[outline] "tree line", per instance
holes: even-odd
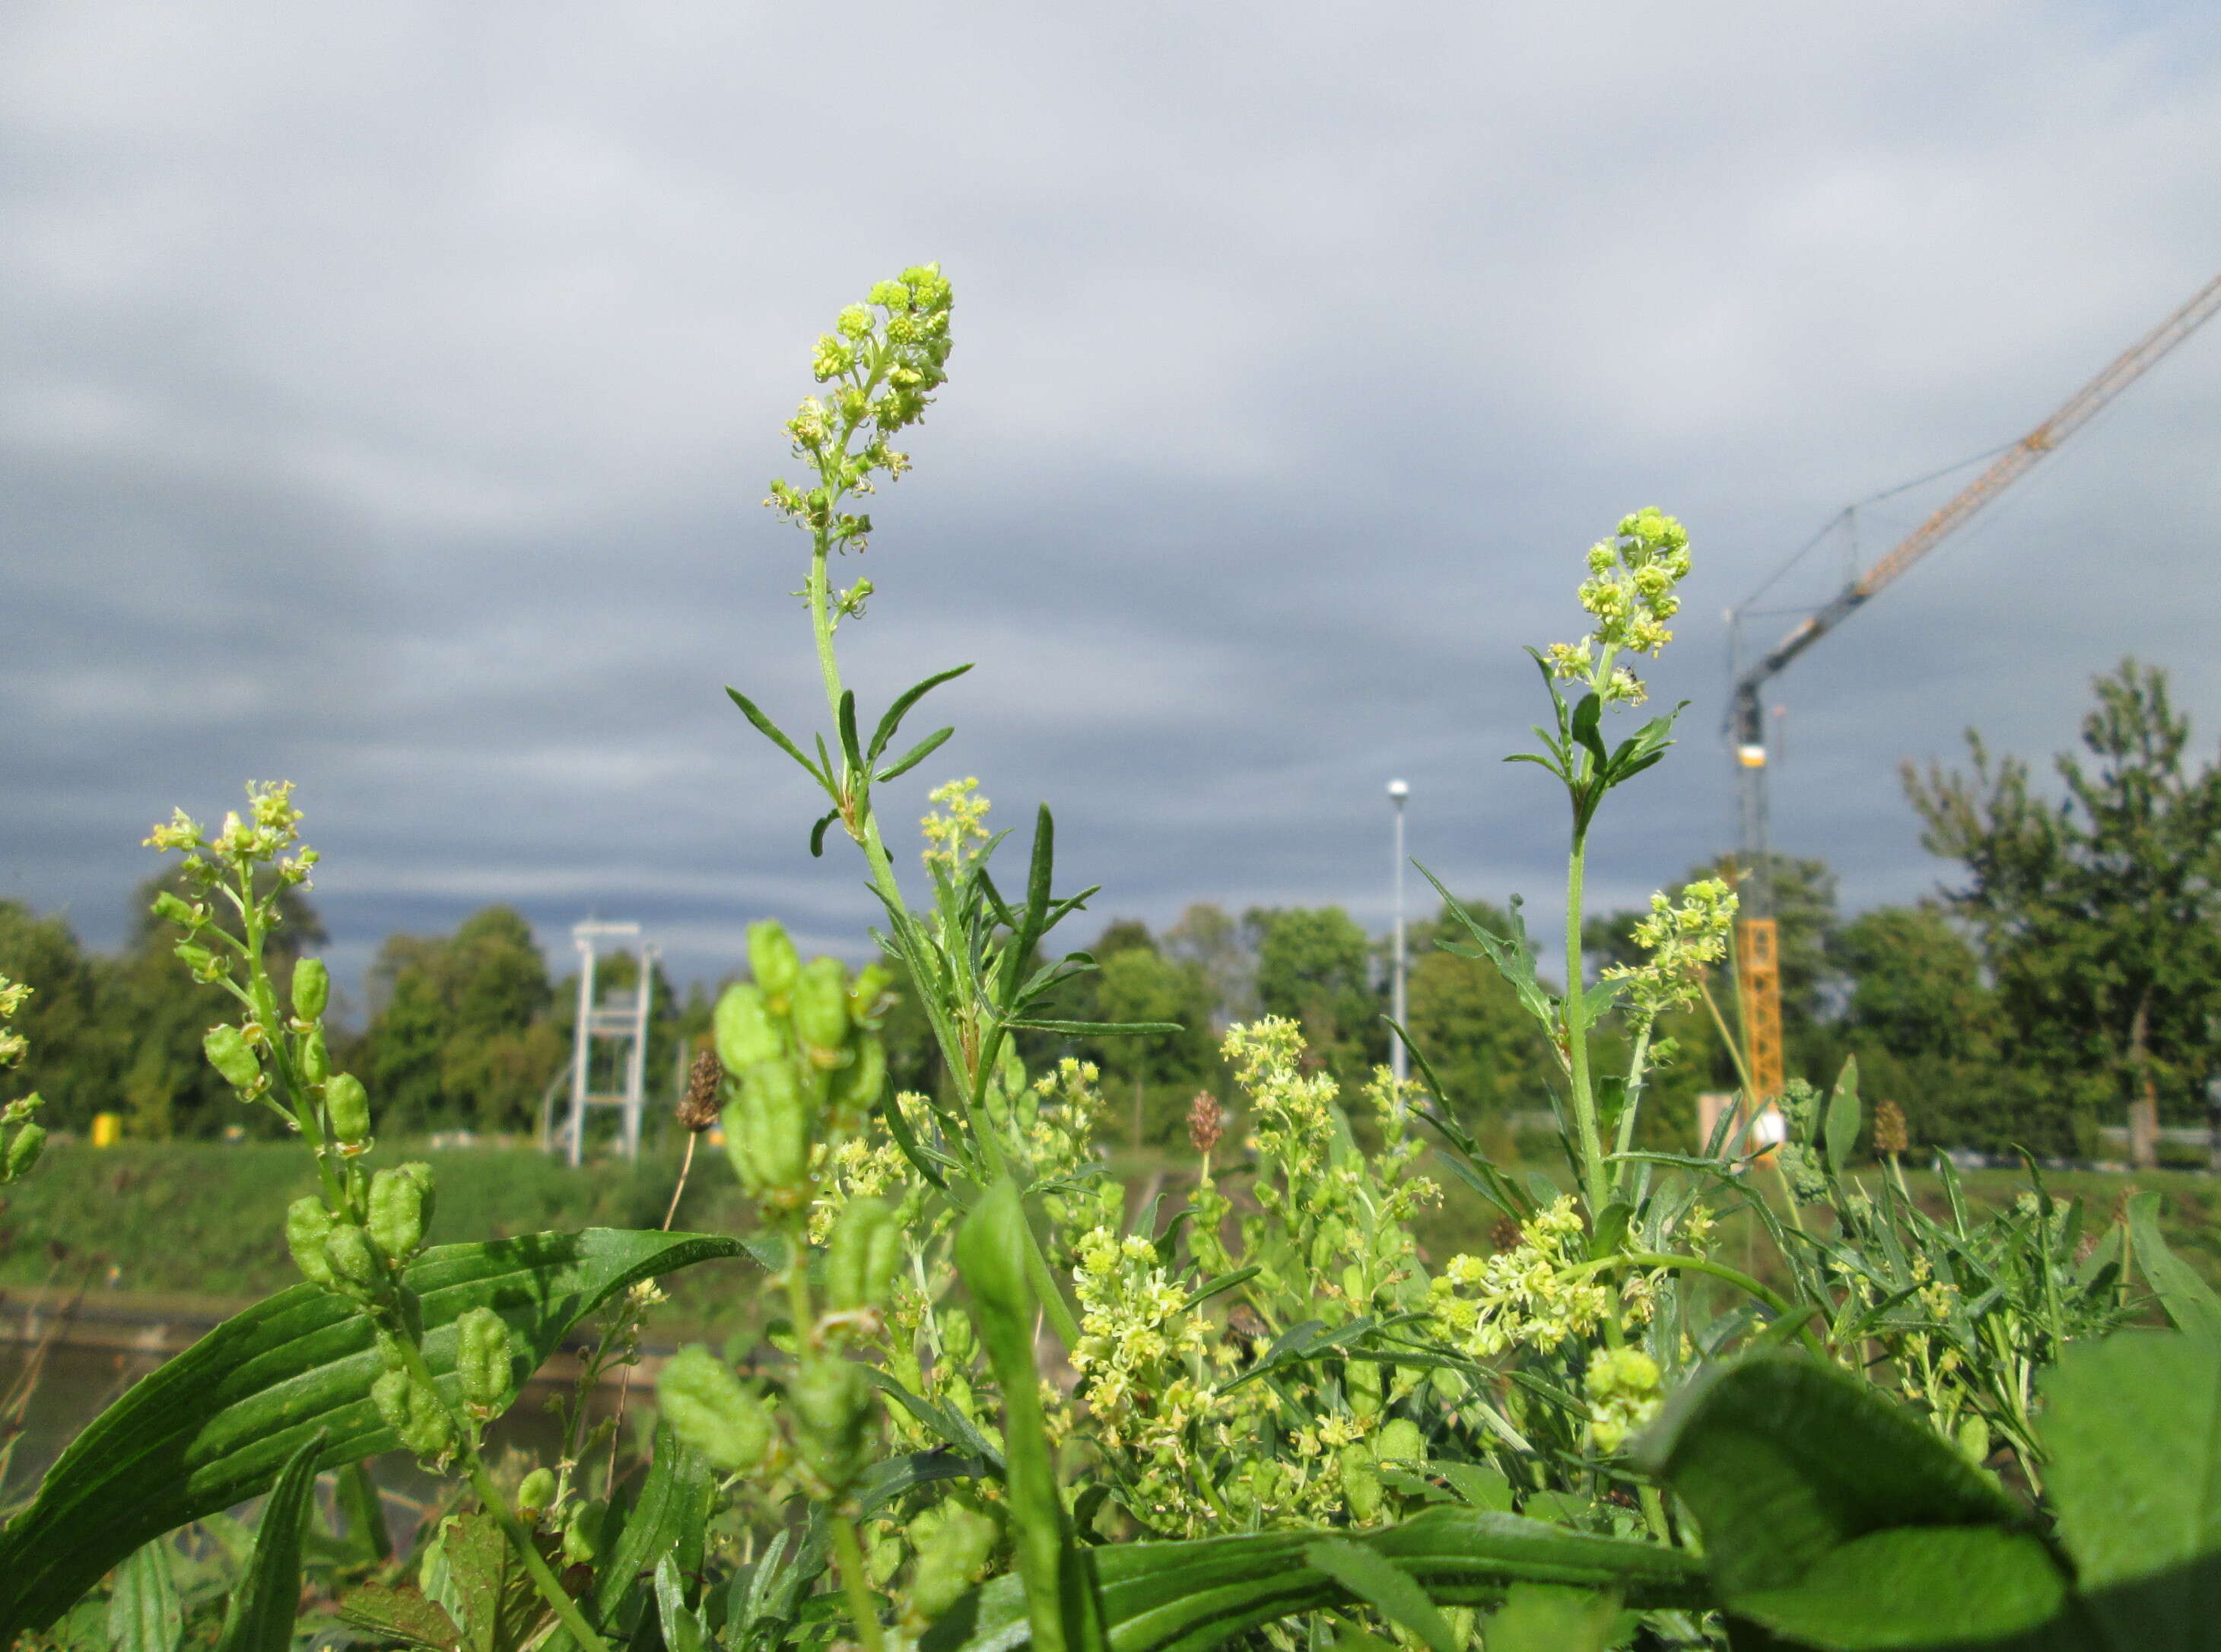
[[[1788,1069],[1822,1083],[1855,1054],[1868,1099],[1897,1101],[1918,1144],[2097,1157],[2099,1126],[2130,1122],[2139,1158],[2149,1161],[2161,1123],[2203,1120],[2206,1075],[2221,1060],[2221,767],[2191,763],[2189,720],[2173,705],[2164,674],[2129,661],[2099,679],[2077,751],[2060,755],[2050,796],[2023,760],[1996,757],[1971,733],[1967,766],[1905,773],[1927,848],[1955,867],[1930,899],[1841,916],[1832,873],[1820,860],[1780,857],[1772,864]],[[1100,967],[1072,986],[1071,1019],[1179,1023],[1179,1032],[1036,1043],[1023,1051],[1035,1063],[1071,1053],[1100,1066],[1120,1134],[1149,1143],[1174,1138],[1197,1092],[1228,1095],[1217,1036],[1228,1023],[1268,1012],[1300,1021],[1315,1062],[1353,1086],[1388,1058],[1389,947],[1337,906],[1229,910],[1200,902],[1159,932],[1132,918],[1111,921],[1089,948]],[[367,1016],[337,1057],[374,1087],[388,1130],[526,1134],[570,1057],[576,983],[554,979],[522,915],[492,905],[444,936],[391,936],[369,973]],[[0,901],[0,970],[37,989],[18,1023],[33,1042],[22,1077],[46,1095],[53,1126],[83,1131],[96,1111],[119,1111],[135,1137],[204,1136],[259,1125],[203,1060],[199,1036],[221,1007],[171,958],[165,926],[144,916],[116,955],[88,954],[63,919]],[[1548,1117],[1554,1067],[1509,989],[1489,966],[1436,946],[1461,932],[1446,909],[1411,925],[1407,1021],[1413,1038],[1469,1125],[1508,1133]],[[1673,1046],[1644,1117],[1654,1145],[1688,1147],[1700,1092],[1733,1089],[1734,988],[1724,977],[1711,984],[1715,1004],[1674,1011],[1659,1028]],[[707,1034],[714,988],[678,992],[657,973],[648,1061],[651,1093],[667,1091],[685,1051]],[[906,1088],[935,1088],[938,1062],[922,1017],[903,1004],[885,1029],[892,1078]],[[1584,937],[1585,973],[1636,961],[1631,910],[1592,918]],[[312,904],[293,893],[278,967],[328,939]],[[601,981],[629,992],[639,963],[625,954],[603,962]],[[1467,910],[1500,932],[1507,912],[1477,899]],[[139,890],[134,910],[145,913],[160,879]],[[1694,867],[1683,883],[1736,869]]]

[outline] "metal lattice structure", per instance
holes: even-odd
[[[572,933],[580,959],[569,1115],[560,1138],[571,1166],[579,1166],[583,1157],[586,1119],[594,1106],[613,1106],[620,1110],[620,1142],[627,1158],[637,1158],[645,1092],[645,1070],[656,948],[641,941],[641,925],[591,921],[573,926]],[[608,942],[630,941],[640,966],[635,991],[597,997],[597,977],[600,948]],[[597,1046],[610,1050],[621,1085],[615,1090],[593,1089]]]

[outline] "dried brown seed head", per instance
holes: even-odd
[[[705,1049],[698,1054],[690,1073],[686,1091],[676,1111],[679,1122],[691,1132],[700,1133],[717,1123],[720,1115],[719,1094],[723,1076],[723,1067],[714,1050]]]
[[[1189,1137],[1198,1153],[1209,1154],[1222,1138],[1223,1123],[1223,1112],[1217,1099],[1206,1092],[1197,1093],[1192,1103],[1187,1117]]]

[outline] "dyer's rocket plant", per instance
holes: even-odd
[[[2189,1647],[2211,1629],[2196,1589],[2221,1542],[2152,1489],[2173,1467],[2221,1475],[2211,1377],[2221,1362],[2221,1302],[2165,1249],[2148,1198],[2101,1224],[2045,1192],[1977,1219],[1943,1163],[1941,1217],[1909,1196],[1900,1120],[1875,1119],[1883,1174],[1861,1177],[1856,1073],[1778,1098],[1788,1132],[1770,1178],[1727,1125],[1700,1154],[1638,1150],[1646,1081],[1678,1054],[1655,1029],[1724,963],[1736,897],[1717,879],[1655,897],[1633,934],[1643,961],[1586,976],[1580,952],[1586,862],[1607,799],[1666,755],[1674,715],[1606,734],[1646,693],[1637,666],[1667,645],[1692,552],[1679,523],[1638,510],[1587,554],[1582,639],[1534,652],[1550,704],[1536,752],[1569,809],[1565,979],[1543,978],[1514,902],[1500,931],[1452,902],[1456,950],[1500,969],[1556,1060],[1563,1173],[1492,1163],[1426,1061],[1407,1084],[1383,1067],[1350,1094],[1307,1058],[1300,1027],[1271,1017],[1224,1033],[1235,1109],[1198,1097],[1184,1164],[1139,1202],[1109,1173],[1098,1073],[1056,1043],[1129,1029],[1065,1019],[1058,990],[1093,961],[1045,944],[1093,891],[1058,893],[1048,808],[1007,887],[977,778],[937,786],[909,887],[883,824],[882,798],[954,734],[902,743],[907,715],[967,665],[931,675],[870,717],[845,680],[840,651],[873,585],[835,575],[874,531],[860,502],[910,464],[896,446],[947,380],[952,290],[929,265],[875,286],[816,345],[814,392],[785,427],[804,474],[770,495],[808,542],[801,591],[824,695],[823,732],[798,740],[737,689],[731,698],[824,793],[808,848],[850,841],[885,912],[872,963],[803,958],[777,922],[751,926],[746,980],[723,992],[679,1119],[722,1140],[756,1216],[745,1237],[598,1230],[427,1248],[434,1190],[422,1163],[376,1167],[368,1090],[331,1060],[322,966],[272,967],[280,895],[310,873],[289,786],[263,785],[212,835],[180,814],[151,841],[185,855],[185,893],[161,897],[184,965],[232,1004],[205,1050],[241,1097],[303,1140],[318,1180],[281,1223],[304,1282],[217,1330],[93,1424],[0,1536],[0,1647],[27,1629],[90,1646],[113,1624],[169,1652],[176,1529],[272,1490],[260,1539],[231,1597],[226,1645],[277,1649],[300,1634],[422,1647],[978,1652],[1199,1652],[1230,1639],[1277,1652],[1707,1647]],[[606,1476],[579,1405],[547,1461],[492,1461],[485,1429],[581,1316],[613,1305],[588,1375],[633,1358],[656,1274],[716,1255],[753,1257],[765,1347],[683,1349],[662,1366],[648,1460]],[[412,1549],[390,1548],[366,1458],[399,1445],[454,1484]],[[890,1092],[881,1027],[898,991],[914,994],[945,1067],[933,1093]],[[1446,1173],[1496,1207],[1490,1241],[1432,1258],[1412,1231]],[[1716,1255],[1726,1214],[1764,1230],[1779,1262],[1762,1280]],[[27,1169],[41,1142],[28,1099],[1,1112],[0,1180]],[[317,1470],[336,1469],[343,1530],[303,1548]],[[2152,1299],[2181,1330],[2090,1348]],[[2127,1370],[2155,1374],[2143,1424],[2112,1419]],[[304,1569],[332,1611],[294,1623]],[[116,1568],[97,1630],[76,1600]]]

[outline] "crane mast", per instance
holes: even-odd
[[[2053,414],[2002,454],[1970,484],[1737,675],[1731,687],[1728,722],[1739,782],[1739,861],[1746,874],[1736,937],[1742,1011],[1753,1088],[1761,1102],[1780,1093],[1783,1085],[1777,921],[1774,908],[1762,688],[1770,679],[1972,518],[2221,309],[2221,276],[2215,278],[2142,340],[2127,350]]]

